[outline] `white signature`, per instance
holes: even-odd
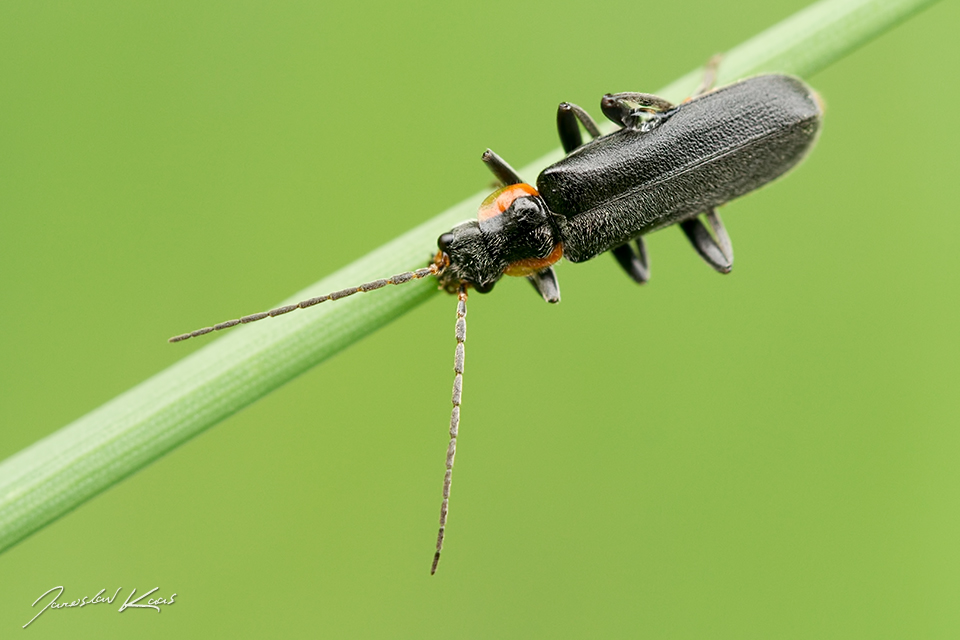
[[[80,607],[104,603],[112,604],[123,587],[118,588],[112,597],[103,597],[105,589],[101,589],[92,599],[86,596],[79,599],[62,603],[58,601],[64,590],[64,586],[58,586],[50,589],[41,595],[31,606],[35,606],[45,597],[53,592],[57,592],[49,602],[28,622],[22,628],[26,628],[48,609],[58,609]],[[129,608],[144,608],[155,609],[159,614],[161,605],[172,605],[177,594],[173,593],[169,598],[158,597],[149,599],[144,605],[139,602],[160,589],[156,587],[132,601],[137,591],[135,587],[117,611],[121,612]]]

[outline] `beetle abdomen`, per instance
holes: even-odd
[[[624,243],[633,238],[718,206],[770,182],[797,164],[815,141],[822,112],[813,91],[799,80],[788,76],[768,75],[751,78],[716,90],[683,104],[652,132],[623,129],[586,144],[540,174],[536,186],[552,212],[565,216],[562,228],[565,258],[579,263]]]

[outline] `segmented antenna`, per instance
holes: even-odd
[[[464,363],[464,346],[466,334],[466,307],[467,293],[466,286],[461,283],[458,290],[458,300],[456,328],[455,333],[457,342],[454,366],[455,375],[452,396],[452,409],[450,423],[450,438],[446,458],[446,469],[443,485],[442,500],[436,549],[431,568],[431,575],[435,574],[440,558],[443,542],[448,511],[449,499],[456,448],[459,423]]]
[[[415,279],[420,279],[432,275],[440,275],[446,266],[439,254],[436,261],[427,267],[362,284],[358,286],[348,288],[325,295],[308,299],[295,304],[289,305],[227,321],[221,323],[169,338],[168,342],[173,343],[178,342],[235,326],[285,314],[300,309],[304,309],[329,300],[337,300],[357,293],[370,291],[381,288],[387,285],[399,285]]]

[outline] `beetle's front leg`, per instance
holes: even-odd
[[[498,180],[505,186],[524,183],[523,180],[510,165],[497,154],[488,148],[482,155],[482,160]]]
[[[605,116],[613,122],[626,128],[637,129],[642,121],[644,114],[656,114],[671,110],[675,105],[664,98],[652,94],[629,92],[621,93],[604,95],[601,101],[601,108]]]
[[[558,303],[560,300],[560,292],[557,278],[552,266],[527,276],[527,278],[547,303]]]

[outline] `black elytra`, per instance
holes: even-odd
[[[719,272],[731,271],[733,250],[716,208],[781,176],[800,162],[816,140],[823,113],[818,95],[800,79],[784,75],[760,75],[698,95],[676,106],[651,94],[629,93],[606,95],[601,103],[605,115],[623,128],[603,136],[585,110],[564,102],[558,110],[558,128],[567,157],[541,171],[533,188],[510,194],[511,186],[523,184],[513,168],[490,150],[482,157],[496,177],[506,185],[506,206],[489,217],[462,223],[440,237],[437,245],[450,261],[440,279],[451,292],[461,282],[484,294],[504,275],[526,275],[549,301],[560,300],[549,258],[562,246],[562,257],[577,264],[610,250],[634,281],[645,282],[650,276],[642,235],[678,222],[700,255]],[[578,121],[595,138],[582,144]],[[710,234],[698,215],[704,214],[714,234]]]

